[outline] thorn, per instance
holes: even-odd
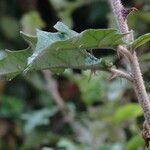
[[[111,81],[117,77],[117,74],[113,73],[112,74],[108,79],[108,81]]]
[[[121,54],[117,51],[117,55],[119,59],[121,58]]]
[[[84,45],[82,44],[78,46],[80,47],[79,48],[81,49]]]
[[[89,77],[88,82],[91,80],[92,74],[95,74],[96,72],[96,70],[95,69],[91,69],[91,72]]]

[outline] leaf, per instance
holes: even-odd
[[[36,127],[40,125],[44,125],[49,123],[49,117],[53,116],[53,115],[59,110],[55,107],[50,109],[48,108],[44,108],[40,110],[35,111],[25,114],[22,115],[22,119],[26,120],[25,128],[25,132],[28,133],[29,133]]]
[[[146,33],[148,34],[145,34],[136,39],[132,44],[132,48],[135,49],[146,43],[150,41],[150,33]]]
[[[36,129],[38,130],[35,130],[27,134],[26,135],[23,145],[21,147],[22,150],[40,149],[38,148],[41,147],[42,144],[46,145],[47,144],[53,143],[53,144],[58,142],[59,140],[59,135],[57,135],[50,132],[52,131],[48,132],[46,131],[48,130],[42,130]]]
[[[32,47],[33,49],[36,45],[37,41],[38,40],[36,36],[32,36],[21,31],[20,33],[24,40],[29,43]]]
[[[111,143],[107,144],[109,143],[104,143],[103,145],[102,143],[99,150],[122,150],[122,146],[121,143]]]
[[[32,52],[30,48],[27,49],[18,51],[2,50],[0,50],[0,75],[16,75],[23,71],[25,68],[27,64],[27,58],[31,55],[31,51]]]
[[[3,14],[0,18],[0,28],[2,32],[6,37],[10,39],[14,39],[18,37],[19,35],[19,30],[20,26],[19,25],[19,21],[15,20],[17,19],[12,17],[7,16],[3,16]],[[8,26],[9,24],[9,28]]]
[[[35,50],[33,54],[28,60],[28,64],[31,65],[32,65],[32,63],[37,56],[41,53],[39,52],[43,50],[53,43],[57,41],[59,41],[67,39],[72,37],[77,34],[75,31],[70,30],[67,26],[60,22],[59,22],[53,27],[56,29],[61,32],[54,33],[50,33],[39,30],[37,30],[37,38],[35,37],[33,37],[29,35],[25,34],[22,32],[23,37],[29,42],[27,43],[32,43],[32,46],[35,46]],[[37,40],[37,43],[34,42]]]
[[[140,60],[142,62],[150,62],[150,53],[143,53],[145,54],[141,55]]]
[[[43,28],[45,27],[45,23],[44,22],[40,16],[41,15],[37,12],[39,11],[29,11],[31,12],[27,13],[24,15],[23,16],[21,20],[22,27],[24,32],[28,33],[35,34],[35,28]]]
[[[58,145],[57,143],[58,147],[62,147],[67,150],[83,150],[83,147],[75,143],[69,139],[62,138],[58,143]]]
[[[113,47],[123,43],[122,38],[125,35],[117,33],[117,30],[111,29],[92,29],[86,30],[79,34],[71,30],[66,26],[60,22],[55,25],[55,28],[62,32],[52,33],[48,33],[43,31],[37,30],[37,36],[38,42],[37,42],[35,50],[33,54],[28,60],[28,66],[26,70],[27,71],[36,66],[34,65],[44,64],[42,67],[47,65],[47,67],[64,67],[68,68],[72,66],[73,68],[77,68],[80,66],[97,64],[99,61],[89,54],[85,49],[102,48],[113,48]]]
[[[123,150],[136,150],[140,148],[141,147],[143,147],[144,143],[144,141],[142,137],[138,135],[137,135],[133,137],[129,140],[129,141],[125,147],[125,149]]]
[[[117,122],[121,122],[133,117],[137,117],[142,115],[142,111],[139,105],[137,104],[129,103],[131,104],[126,104],[126,105],[121,107],[117,110],[116,111],[116,112],[113,117],[112,116],[113,121],[119,123]]]
[[[92,74],[92,76],[90,71],[87,71],[83,73],[82,76],[77,77],[75,80],[79,87],[81,94],[82,99],[85,103],[85,104],[90,106],[91,105],[98,101],[103,101],[105,89],[104,79],[102,75],[98,75]]]
[[[11,96],[2,96],[0,108],[0,117],[3,118],[3,117],[6,118],[18,118],[23,111],[24,109],[24,101],[23,103],[22,99],[19,99],[15,97]]]
[[[49,0],[54,9],[57,11],[57,14],[60,19],[61,20],[68,25],[70,26],[68,27],[72,27],[73,25],[73,20],[72,15],[75,10],[86,3],[88,1],[82,0],[67,1],[65,0]]]
[[[58,31],[63,33],[67,35],[67,37],[71,38],[72,37],[75,35],[78,35],[78,33],[74,31],[69,29],[66,25],[61,22],[57,22],[54,26],[54,28]]]
[[[83,69],[83,70],[95,68],[104,69],[112,66],[112,64],[108,62],[105,58],[99,60],[85,50],[96,48],[113,48],[118,45],[123,44],[122,37],[125,35],[117,33],[117,30],[111,29],[90,29],[86,30],[79,34],[74,31],[69,29],[67,26],[60,22],[59,22],[53,27],[58,30],[58,32],[52,33],[44,32],[46,31],[37,30],[37,36],[32,36],[21,32],[22,37],[31,45],[28,49],[16,51],[2,50],[0,52],[0,75],[8,75],[13,77],[18,74],[26,70],[26,71],[47,69],[54,70],[59,72],[65,69],[72,68]]]

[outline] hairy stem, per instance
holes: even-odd
[[[143,110],[144,114],[144,116],[146,120],[150,127],[150,101],[147,93],[145,87],[143,79],[137,56],[135,51],[129,51],[125,48],[127,47],[121,47],[120,45],[119,49],[121,49],[121,53],[122,52],[127,56],[130,61],[131,65],[131,70],[133,78],[133,83],[135,92],[137,96],[139,103],[141,106]],[[125,21],[122,13],[125,8],[123,6],[121,2],[121,0],[109,0],[110,3],[114,13],[115,17],[117,21],[118,26],[121,33],[125,33],[129,31],[129,30],[126,19]],[[126,36],[125,42],[126,41],[132,41],[132,37],[134,36]]]
[[[145,118],[149,124],[150,126],[150,103],[148,95],[145,88],[144,82],[142,76],[142,75],[139,64],[138,59],[136,55],[136,52],[134,52],[132,56],[132,60],[131,58],[130,61],[132,65],[131,68],[132,66],[133,80],[134,86],[136,94],[138,98],[140,105],[142,106]]]
[[[121,70],[110,68],[109,70],[108,68],[108,73],[109,71],[112,75],[111,79],[118,77],[124,78],[132,82],[133,82],[133,79],[131,75]]]
[[[118,27],[121,33],[125,33],[129,32],[129,29],[125,19],[124,18],[122,14],[122,12],[124,9],[123,4],[122,6],[121,0],[109,0],[113,11],[117,22]],[[129,36],[130,35],[125,35],[127,36],[123,39],[127,42],[129,42],[130,41]]]

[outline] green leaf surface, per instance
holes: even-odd
[[[18,37],[19,37],[19,30],[20,28],[19,23],[15,18],[7,16],[1,16],[0,19],[0,28],[3,34],[9,39],[14,39]]]
[[[140,57],[140,61],[143,62],[150,62],[150,53],[146,53],[144,54]]]
[[[76,68],[87,65],[94,65],[100,63],[100,62],[87,52],[85,49],[102,48],[113,48],[113,47],[123,43],[122,38],[125,35],[117,33],[117,31],[113,29],[90,29],[86,30],[79,34],[74,31],[70,30],[68,27],[63,24],[59,22],[54,26],[60,32],[54,33],[48,33],[43,31],[37,30],[37,36],[38,42],[37,42],[35,50],[33,54],[28,60],[28,66],[26,70],[28,71],[32,68],[37,68],[34,66],[38,65],[36,64],[41,65],[42,69],[45,65],[45,68],[56,67],[63,67],[67,68],[71,67]]]
[[[16,51],[4,50],[0,50],[0,75],[5,75],[5,74],[7,75],[16,74],[16,75],[24,70],[27,64],[27,58],[31,55],[31,51],[32,52],[30,48],[28,48],[28,49]]]
[[[144,141],[142,137],[142,136],[137,135],[133,137],[132,137],[127,144],[124,149],[125,150],[136,150],[140,148],[141,147],[143,147],[144,143]]]
[[[21,116],[19,115],[23,112],[24,108],[24,102],[22,101],[23,100],[13,96],[7,96],[3,95],[5,96],[1,96],[1,100],[0,111],[0,117],[3,118],[3,117],[6,118],[17,118]]]
[[[105,90],[104,78],[101,73],[101,75],[90,74],[92,73],[90,71],[86,71],[81,75],[83,76],[77,76],[79,77],[75,78],[75,82],[78,84],[81,94],[82,99],[85,103],[85,104],[90,106],[91,105],[98,101],[103,101],[104,96],[104,92],[106,89]]]
[[[119,108],[118,107],[118,111],[117,109],[113,117],[112,118],[113,121],[117,123],[121,122],[133,117],[137,117],[142,115],[142,111],[139,105],[138,104],[134,104],[130,103],[131,104],[127,104]]]
[[[133,49],[135,49],[146,43],[150,41],[150,33],[146,33],[148,34],[145,34],[136,39],[132,44]]]
[[[36,45],[37,41],[37,37],[36,36],[32,36],[21,31],[20,33],[23,39],[32,46],[33,49]]]
[[[22,115],[22,119],[26,121],[25,130],[26,133],[30,133],[36,126],[42,125],[44,124],[45,125],[49,123],[49,117],[54,115],[54,114],[59,110],[55,107],[50,109],[48,108],[44,108],[40,110],[35,111],[25,114]]]
[[[54,26],[54,27],[56,30],[65,34],[70,38],[74,36],[74,35],[78,35],[78,33],[74,31],[69,29],[66,25],[61,22],[57,22]]]
[[[64,149],[69,150],[83,150],[83,147],[79,145],[68,139],[62,138],[58,143],[57,145],[60,147],[64,147]]]
[[[32,36],[21,32],[22,37],[29,43],[30,47],[27,50],[13,51],[4,50],[0,51],[0,75],[11,74],[15,75],[20,73],[24,71],[38,70],[45,69],[49,69],[57,71],[58,68],[59,72],[61,70],[71,68],[83,69],[83,70],[95,68],[107,68],[112,66],[112,64],[108,62],[105,58],[101,59],[94,58],[94,56],[87,52],[87,50],[103,48],[113,48],[123,43],[122,38],[125,34],[118,34],[117,30],[111,29],[89,29],[82,32],[80,34],[74,31],[69,29],[67,26],[60,22],[58,22],[54,27],[58,32],[53,33],[37,30],[37,36]]]
[[[27,33],[34,34],[35,34],[35,29],[38,28],[43,28],[45,27],[45,23],[44,22],[40,16],[39,12],[37,11],[30,11],[27,13],[25,13],[25,16],[24,14],[21,20],[21,23],[23,31]]]

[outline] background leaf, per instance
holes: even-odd
[[[145,34],[137,38],[132,44],[133,49],[135,49],[146,43],[150,41],[150,33],[146,33],[148,34]]]
[[[30,11],[30,12],[25,14],[21,20],[22,27],[24,32],[27,33],[33,34],[34,36],[36,28],[41,28],[45,27],[45,24],[41,18],[39,13],[36,11]]]
[[[142,115],[142,111],[139,105],[138,104],[130,103],[131,104],[127,104],[121,107],[117,110],[116,111],[113,117],[112,116],[113,121],[117,122],[121,122],[126,120],[132,117],[137,117]]]
[[[140,148],[138,147],[143,147],[144,143],[144,140],[140,137],[142,136],[137,135],[135,136],[133,136],[129,141],[125,147],[125,149],[123,150],[136,150]]]

